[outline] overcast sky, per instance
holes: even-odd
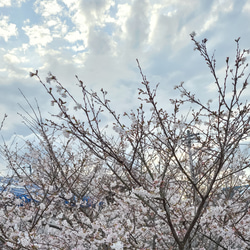
[[[189,36],[192,31],[197,32],[197,39],[207,38],[209,50],[213,53],[214,49],[219,73],[223,71],[225,59],[228,55],[233,59],[235,52],[235,38],[241,37],[241,48],[250,48],[250,0],[134,0],[128,1],[116,0],[0,0],[0,119],[6,112],[8,116],[2,133],[7,141],[14,133],[28,139],[30,132],[21,122],[21,118],[16,113],[21,111],[18,103],[25,106],[25,102],[18,89],[22,90],[31,103],[36,97],[45,116],[51,109],[50,102],[45,92],[35,79],[29,77],[29,72],[38,69],[43,80],[50,70],[59,80],[74,92],[76,81],[75,74],[91,89],[98,91],[103,88],[109,92],[110,98],[119,111],[126,111],[133,107],[136,99],[136,92],[141,80],[136,61],[138,57],[144,73],[153,84],[160,82],[159,98],[166,101],[178,94],[172,88],[183,80],[189,89],[208,99],[216,97],[216,92],[212,85],[213,81],[205,64],[194,48]]]

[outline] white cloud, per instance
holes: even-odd
[[[73,24],[70,31],[68,32],[73,32],[65,36],[66,41],[71,42],[75,39],[78,39],[74,41],[77,41],[80,37],[76,33],[81,34],[81,39],[80,39],[84,44],[86,47],[88,43],[88,38],[89,26],[87,23],[86,18],[81,12],[79,5],[79,2],[75,2],[74,5],[71,6],[69,10],[70,14],[72,10],[71,22],[73,23]],[[70,35],[77,35],[77,38],[75,36],[74,38]]]
[[[213,26],[214,25],[215,25],[218,19],[218,16],[214,13],[210,15],[204,24],[201,30],[202,34],[203,33],[208,30],[212,28]]]
[[[110,12],[110,8],[115,5],[115,0],[109,0],[103,1],[95,0],[91,1],[85,0],[80,1],[76,2],[70,6],[69,12],[71,13],[71,20],[74,25],[72,28],[73,32],[66,36],[66,40],[73,42],[79,40],[83,41],[85,47],[89,47],[89,35],[93,34],[92,30],[100,30],[105,27],[107,23],[114,23],[115,19],[111,17]],[[76,29],[79,33],[75,32]],[[74,37],[71,36],[74,35]]]
[[[152,49],[160,51],[164,51],[174,52],[179,51],[187,45],[187,40],[191,32],[195,30],[200,35],[211,31],[217,27],[215,26],[221,25],[220,21],[227,15],[233,11],[234,1],[230,0],[223,0],[203,2],[203,1],[196,0],[184,1],[177,0],[173,1],[150,1],[150,6],[147,12],[148,14],[147,18],[149,23],[148,46]]]
[[[110,8],[115,4],[115,1],[113,0],[104,0],[106,1],[94,0],[91,1],[87,0],[81,0],[79,6],[83,15],[84,15],[86,19],[86,23],[93,25],[97,25],[100,26],[105,25],[107,18],[110,19],[109,12]]]
[[[38,53],[39,57],[43,58],[44,64],[45,66],[45,64],[49,64],[51,63],[48,57],[49,56],[57,58],[59,58],[60,54],[61,54],[59,50],[58,49],[60,48],[54,49],[50,49],[43,47],[39,47],[36,49],[36,53]]]
[[[22,22],[24,23],[22,24],[26,25],[30,24],[30,19],[28,18]]]
[[[234,3],[234,1],[232,0],[220,0],[218,1],[214,1],[214,3],[212,9],[215,12],[229,13],[229,12],[233,11]]]
[[[7,51],[5,53],[3,56],[3,58],[6,63],[15,64],[30,62],[28,61],[30,60],[26,57],[24,55],[25,50],[29,49],[27,44],[22,44],[22,46],[18,48],[14,48]]]
[[[2,60],[0,63],[0,68],[2,68],[3,69],[1,74],[2,78],[0,78],[0,84],[3,85],[9,85],[12,80],[17,79],[19,80],[24,79],[28,77],[29,68],[27,66],[28,61],[29,63],[29,59],[24,55],[24,51],[25,45],[19,48],[15,48],[5,51],[1,51],[0,58],[1,56]]]
[[[14,0],[14,5],[18,5],[16,6],[21,7],[22,3],[24,3],[28,0]]]
[[[136,0],[132,5],[129,14],[128,18],[126,21],[126,39],[129,45],[132,49],[137,49],[146,44],[148,39],[149,27],[150,26],[149,21],[148,15],[150,10],[148,9],[150,8],[149,3],[147,0]]]
[[[74,43],[79,40],[82,40],[82,36],[80,32],[77,30],[76,31],[68,32],[66,36],[65,35],[65,39],[71,43]]]
[[[207,19],[204,24],[201,30],[201,32],[206,32],[204,31],[211,30],[216,24],[217,26],[217,22],[221,16],[221,15],[230,13],[233,9],[234,4],[232,0],[222,0],[218,1],[214,1],[212,7],[211,5],[211,10],[208,14]]]
[[[80,45],[81,46],[75,46],[71,47],[72,50],[77,52],[80,51],[86,50],[85,49],[85,47]],[[75,56],[74,54],[73,58]]]
[[[243,13],[248,14],[250,13],[250,3],[248,0],[243,7],[242,10]]]
[[[51,27],[57,25],[57,21],[52,19],[50,21],[49,19],[46,23],[48,27]]]
[[[18,63],[20,63],[20,59],[15,55],[11,54],[5,54],[3,58],[5,62],[13,64]]]
[[[116,44],[112,39],[112,37],[107,34],[107,33],[103,31],[99,31],[91,30],[89,33],[89,41],[88,39],[89,44],[88,48],[90,49],[91,53],[95,55],[97,54],[101,55],[105,54],[109,54],[110,55],[115,54],[114,52],[116,45]]]
[[[75,3],[77,1],[73,0],[64,0],[62,1],[66,4],[68,8],[72,7]]]
[[[116,24],[118,27],[117,32],[118,30],[119,35],[123,37],[126,37],[127,33],[127,29],[126,24],[127,20],[130,15],[131,10],[131,6],[128,4],[118,4],[117,9],[118,9],[116,15]],[[119,31],[120,29],[120,33]]]
[[[10,23],[9,22],[9,17],[7,16],[2,16],[0,22],[0,36],[1,38],[2,36],[6,43],[7,42],[11,36],[17,36],[18,32],[17,31],[16,24]]]
[[[2,0],[0,3],[0,7],[9,6],[11,6],[11,0]]]
[[[49,43],[53,41],[53,38],[51,34],[50,29],[37,25],[35,25],[31,27],[30,26],[26,26],[22,28],[25,32],[26,34],[29,38],[29,43],[30,45],[45,46]]]
[[[61,19],[61,17],[55,16],[50,16],[46,18],[44,22],[44,26],[43,27],[50,30],[50,35],[51,33],[52,38],[58,38],[63,39],[68,32],[69,28],[69,27],[66,22],[66,21]]]
[[[26,0],[14,0],[12,3],[12,0],[1,0],[0,3],[0,7],[4,7],[7,6],[5,7],[10,6],[17,5],[19,8],[23,2],[26,2]]]
[[[57,15],[61,13],[63,8],[62,7],[60,4],[58,4],[57,0],[37,0],[34,5],[35,5],[35,12],[40,14],[44,17],[47,17],[53,15]]]
[[[21,47],[22,52],[25,54],[25,52],[29,49],[30,45],[26,43],[23,43]]]

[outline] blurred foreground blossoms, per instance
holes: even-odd
[[[51,97],[51,105],[58,108],[50,119],[42,119],[38,104],[35,108],[26,100],[30,106],[30,111],[22,118],[36,136],[39,143],[26,142],[26,150],[13,149],[4,144],[0,150],[5,157],[9,168],[13,170],[18,184],[27,195],[18,200],[11,192],[14,177],[2,187],[0,204],[0,241],[3,249],[250,249],[250,214],[249,201],[250,197],[249,176],[244,172],[249,166],[249,155],[247,151],[242,153],[239,146],[240,142],[248,137],[250,131],[249,104],[244,98],[249,76],[246,71],[245,57],[249,51],[239,49],[239,39],[236,40],[236,55],[233,68],[230,64],[226,58],[225,77],[220,83],[216,71],[216,60],[208,55],[206,46],[207,38],[198,43],[193,32],[191,38],[210,70],[218,91],[218,98],[212,102],[204,103],[186,89],[183,83],[175,88],[181,92],[181,99],[169,100],[173,107],[171,113],[158,106],[156,92],[158,86],[153,89],[138,65],[143,80],[137,96],[142,104],[134,111],[117,114],[107,98],[107,92],[102,89],[100,94],[87,90],[82,81],[77,78],[82,95],[80,101],[75,97],[50,73],[45,83],[39,76],[38,71],[29,75],[37,78]],[[189,104],[193,106],[190,114],[184,117],[181,110]],[[112,131],[102,120],[109,116],[108,120],[112,120]]]

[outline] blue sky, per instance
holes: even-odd
[[[216,98],[216,92],[212,86],[213,80],[210,76],[209,71],[197,52],[193,51],[193,45],[188,34],[195,30],[198,39],[208,38],[208,46],[211,53],[215,50],[219,75],[223,76],[224,63],[227,56],[233,57],[235,53],[235,38],[241,37],[241,48],[250,48],[250,1],[244,0],[187,0],[132,0],[128,1],[116,0],[0,0],[0,110],[0,119],[5,113],[9,114],[2,132],[7,141],[15,133],[24,138],[29,138],[30,132],[21,122],[21,118],[17,114],[20,110],[18,103],[25,106],[25,102],[18,89],[22,91],[32,103],[35,97],[40,104],[42,111],[45,117],[52,108],[45,92],[35,79],[29,77],[29,72],[37,69],[44,80],[50,70],[64,84],[77,95],[75,74],[90,88],[98,92],[102,88],[107,90],[112,101],[120,112],[127,111],[136,104],[136,92],[141,80],[136,61],[138,57],[144,73],[153,84],[160,82],[159,98],[162,103],[168,105],[166,100],[178,95],[172,88],[183,80],[190,90],[198,94],[205,99]]]

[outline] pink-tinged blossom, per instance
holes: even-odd
[[[51,118],[43,119],[39,109],[32,108],[24,120],[35,134],[37,141],[32,141],[19,148],[2,145],[1,152],[5,157],[6,163],[14,174],[0,192],[0,240],[6,248],[20,249],[176,249],[190,248],[195,249],[247,249],[250,240],[249,177],[244,172],[249,166],[249,153],[241,153],[240,142],[249,135],[249,104],[244,100],[240,102],[241,96],[247,86],[248,76],[242,86],[237,81],[248,75],[246,65],[242,66],[245,51],[239,50],[237,38],[236,65],[232,71],[226,62],[226,72],[225,79],[217,76],[214,57],[209,56],[206,48],[207,38],[199,42],[195,40],[195,33],[191,33],[192,40],[211,71],[219,96],[216,100],[204,102],[187,90],[183,82],[175,88],[181,95],[180,99],[171,100],[167,109],[158,104],[156,92],[144,75],[138,61],[138,66],[142,79],[139,95],[140,106],[134,111],[127,110],[123,115],[118,115],[104,95],[108,94],[102,89],[100,95],[87,89],[77,77],[81,99],[75,99],[57,80],[50,72],[47,82],[56,81],[56,94],[41,80],[40,82],[50,96],[53,104],[59,109],[59,114],[52,113]],[[186,112],[186,106],[193,106],[189,113]],[[60,99],[67,96],[67,102]],[[24,170],[30,167],[30,173]],[[107,125],[112,124],[113,130]]]

